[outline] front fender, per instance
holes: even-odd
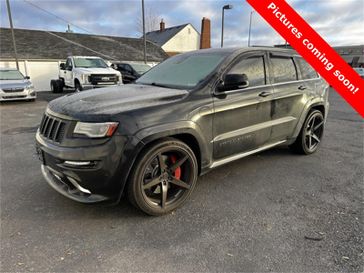
[[[171,137],[186,134],[191,136],[195,139],[198,144],[200,152],[201,164],[201,170],[204,170],[211,162],[211,153],[208,151],[211,151],[210,141],[205,138],[203,133],[200,128],[194,121],[181,121],[170,123],[163,124],[151,127],[146,128],[139,131],[134,136],[141,141],[145,145],[159,139],[167,137]]]

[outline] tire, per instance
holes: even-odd
[[[51,80],[50,84],[51,90],[53,93],[58,93],[58,86],[56,82],[56,80]]]
[[[192,150],[184,143],[178,140],[171,138],[157,142],[143,151],[136,161],[128,180],[127,196],[129,200],[133,205],[149,215],[158,216],[168,213],[183,205],[192,192],[196,184],[198,173],[198,166],[196,158]]]
[[[75,82],[75,92],[81,92],[83,89],[81,85],[77,79]]]
[[[62,93],[63,91],[63,82],[60,80],[51,80],[50,84],[51,88],[51,91],[54,93]]]
[[[62,93],[63,91],[64,86],[64,82],[60,79],[58,80],[56,80],[57,87],[58,89],[58,93]]]
[[[308,155],[315,153],[318,149],[320,145],[323,136],[324,128],[324,117],[322,112],[318,110],[311,110],[308,115],[302,127],[299,135],[294,143],[290,146],[294,152],[301,154]]]

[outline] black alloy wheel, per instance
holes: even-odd
[[[190,195],[194,188],[197,180],[198,168],[196,158],[192,150],[184,143],[178,140],[169,138],[163,141],[159,141],[144,151],[135,164],[129,180],[128,192],[128,196],[131,203],[149,215],[162,215],[172,211],[182,205]]]
[[[299,153],[308,155],[316,152],[322,140],[324,129],[324,118],[323,113],[317,110],[312,110],[309,114],[306,120],[296,141],[292,146],[293,149]]]

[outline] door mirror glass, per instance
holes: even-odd
[[[30,80],[30,76],[25,76],[25,79]]]
[[[65,70],[65,63],[60,63],[60,68],[61,70]]]
[[[220,91],[225,91],[236,90],[246,88],[249,86],[249,82],[248,78],[246,74],[227,74],[224,79],[224,81],[219,84],[218,89]]]

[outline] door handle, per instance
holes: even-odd
[[[266,97],[272,95],[272,94],[273,93],[264,91],[260,93],[259,96],[262,97]]]
[[[66,71],[64,71],[64,74],[66,74]]]
[[[298,87],[299,90],[303,90],[307,89],[307,87],[302,85]]]

